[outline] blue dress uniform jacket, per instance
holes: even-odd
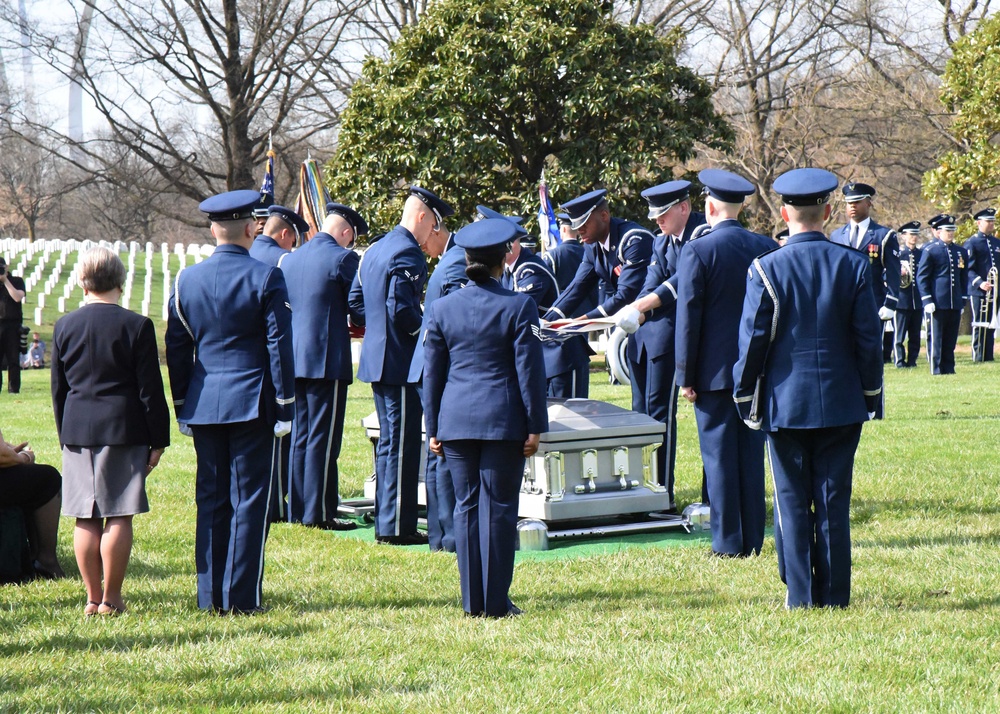
[[[424,394],[427,434],[442,441],[456,491],[455,527],[456,545],[464,611],[476,615],[503,616],[514,608],[508,595],[513,573],[518,501],[524,465],[523,444],[528,434],[548,431],[544,367],[538,335],[537,307],[530,298],[505,290],[494,280],[481,284],[472,284],[435,302],[427,311],[426,356]]]
[[[882,378],[881,331],[870,283],[870,265],[863,255],[828,241],[820,231],[791,235],[785,246],[756,259],[750,269],[739,337],[740,356],[734,369],[734,397],[742,418],[759,422],[766,435],[775,484],[775,540],[780,576],[787,586],[786,607],[847,606],[850,598],[850,531],[849,516],[854,457],[864,422],[879,400]]]
[[[455,541],[453,519],[455,504],[455,491],[447,461],[433,453],[428,447],[425,468],[425,486],[427,513],[427,529],[429,546],[432,551],[455,552]],[[409,374],[409,382],[420,383],[423,377],[424,358],[423,335],[426,330],[426,310],[438,299],[464,287],[469,280],[465,271],[467,263],[464,249],[454,244],[454,236],[452,236],[444,253],[428,279],[424,304],[425,317],[421,332],[421,336],[415,348]]]
[[[503,288],[525,294],[532,298],[537,305],[540,315],[544,315],[556,300],[559,294],[558,283],[546,263],[540,258],[523,246],[513,266],[506,266],[500,282]],[[562,342],[555,341],[543,343],[543,354],[549,395],[554,397],[551,381],[568,373],[577,373],[577,370],[586,370],[589,365],[589,356],[585,342],[576,338]],[[576,394],[569,394],[565,397],[572,397]]]
[[[897,305],[900,281],[900,265],[898,237],[894,230],[870,220],[865,234],[859,244],[858,250],[868,257],[872,274],[871,285],[874,292],[876,311],[883,306],[895,310]],[[834,230],[829,238],[831,242],[849,246],[851,225],[847,224]]]
[[[189,266],[178,274],[169,304],[169,315],[165,340],[170,383],[178,422],[193,425],[239,423],[261,418],[271,426],[277,421],[290,421],[294,413],[294,367],[291,337],[291,316],[285,282],[281,271],[253,259],[243,247],[223,244],[217,247],[212,256],[201,263]]]
[[[290,255],[292,252],[281,248],[273,238],[263,234],[256,237],[251,245],[249,253],[251,257],[274,267],[280,267],[285,256]]]
[[[281,262],[291,302],[295,364],[296,416],[291,435],[292,451],[291,465],[288,472],[289,520],[312,524],[321,524],[337,516],[339,479],[337,460],[341,449],[348,385],[354,380],[348,326],[348,297],[359,263],[357,254],[340,246],[330,234],[320,232]]]
[[[398,226],[368,248],[363,256],[349,296],[349,308],[355,322],[366,326],[358,369],[358,379],[371,383],[380,427],[380,435],[376,450],[376,479],[375,524],[377,537],[403,537],[417,534],[417,499],[421,445],[421,399],[409,374],[422,322],[420,300],[427,277],[426,261],[412,233],[402,226]]]
[[[924,247],[917,273],[917,280],[923,306],[934,303],[936,310],[930,317],[928,348],[932,374],[952,374],[955,370],[954,352],[957,342],[962,310],[964,305],[968,280],[968,258],[963,248],[953,243],[947,244],[937,239]]]
[[[576,274],[583,260],[585,251],[584,245],[576,240],[565,241],[546,251],[541,256],[555,276],[559,288],[560,294],[568,288]],[[584,314],[596,308],[598,301],[598,289],[596,285],[580,304],[575,311]],[[574,317],[578,315],[571,314],[566,317]]]
[[[607,252],[597,243],[584,246],[584,258],[571,284],[561,295],[545,316],[549,320],[565,318],[574,314],[578,307],[603,280],[607,284],[607,293],[600,305],[584,314],[586,318],[608,317],[635,300],[643,284],[652,252],[652,234],[634,222],[612,217],[609,232],[609,248]]]
[[[1000,238],[978,232],[963,244],[968,256],[969,280],[969,293],[972,304],[972,322],[988,323],[993,320],[996,308],[992,298],[994,291],[984,292],[980,286],[985,282],[996,283],[997,272],[990,273],[991,269],[1000,272]],[[994,360],[994,330],[987,327],[973,326],[973,359],[977,362]]]
[[[270,466],[276,446],[271,427],[276,420],[291,421],[294,410],[294,377],[290,311],[282,271],[255,260],[239,245],[219,245],[211,257],[178,273],[170,302],[165,342],[168,371],[178,421],[191,425],[198,464],[196,484],[197,521],[196,550],[199,607],[227,611],[249,611],[261,605],[264,553],[271,482]]]
[[[851,286],[868,287],[868,260],[827,240],[821,232],[807,232],[790,236],[785,246],[758,258],[750,269],[740,328],[739,345],[740,356],[734,368],[734,395],[742,419],[759,419],[763,430],[824,428],[864,422],[876,405],[882,390],[881,331],[873,299]],[[843,303],[843,295],[853,295],[852,302]],[[853,345],[853,351],[844,352],[844,345]]]
[[[916,276],[922,252],[919,247],[909,248],[903,247],[900,252],[901,269],[905,270],[910,277],[910,285],[904,288],[901,284],[894,323],[894,362],[897,367],[915,367],[919,356],[923,311]]]
[[[350,308],[355,321],[366,326],[359,363],[358,378],[363,382],[399,385],[410,383],[409,371],[422,320],[420,300],[427,277],[426,261],[413,235],[404,227],[398,226],[368,248],[363,257],[349,297]]]
[[[745,230],[736,219],[716,223],[710,232],[684,246],[677,269],[676,338],[676,382],[679,387],[693,387],[698,394],[694,406],[711,512],[712,547],[715,552],[730,555],[747,555],[759,553],[763,543],[765,523],[764,475],[764,440],[762,432],[750,430],[742,421],[732,402],[733,368],[738,358],[740,316],[746,292],[746,273],[754,258],[775,248],[772,239]]]

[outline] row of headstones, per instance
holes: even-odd
[[[119,254],[127,253],[126,278],[121,303],[123,307],[129,308],[132,297],[137,256],[140,251],[139,242],[58,240],[30,241],[23,239],[0,239],[0,250],[7,262],[10,272],[24,277],[26,293],[32,295],[38,303],[33,315],[35,326],[43,323],[42,313],[48,298],[59,281],[71,255],[75,255],[75,260],[63,288],[63,295],[57,298],[57,311],[61,314],[72,308],[70,300],[78,284],[78,269],[82,255],[91,248],[99,245],[109,248]],[[153,279],[153,262],[156,251],[152,242],[147,242],[144,247],[145,277],[140,308],[141,315],[149,316]],[[171,288],[171,278],[169,262],[171,249],[163,242],[160,246],[163,298],[161,319],[167,319],[167,305]],[[190,256],[196,264],[213,251],[213,246],[176,244],[172,251],[179,259],[182,270]],[[30,274],[25,275],[28,264],[37,254],[38,258]],[[43,280],[46,267],[53,255],[57,257]],[[77,306],[83,306],[83,300],[79,300]],[[42,290],[36,290],[40,283]]]

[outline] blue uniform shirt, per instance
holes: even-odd
[[[541,256],[555,276],[560,293],[566,290],[571,283],[583,260],[585,250],[583,244],[576,240],[570,240],[563,242],[548,250]],[[592,310],[598,305],[598,287],[596,284],[574,311],[583,314]],[[568,315],[572,317],[576,315]]]
[[[898,310],[921,310],[922,308],[917,281],[917,271],[923,251],[918,247],[911,249],[904,247],[900,249],[900,265],[905,267],[910,277],[910,285],[904,289],[901,284],[897,306]]]
[[[359,260],[357,254],[340,246],[330,234],[320,232],[282,261],[281,269],[285,277],[291,305],[296,378],[353,381],[353,369],[348,328],[348,296],[358,268]]]
[[[281,263],[284,257],[290,254],[291,252],[280,247],[272,237],[263,234],[256,237],[251,245],[249,252],[251,257],[274,267],[281,267]]]
[[[170,300],[165,344],[170,383],[178,422],[205,425],[245,422],[261,417],[272,424],[275,420],[290,421],[294,413],[294,369],[290,311],[285,283],[281,271],[250,257],[247,250],[237,245],[223,244],[206,260],[188,267],[178,274]]]
[[[449,244],[428,280],[424,302],[424,311],[425,315],[421,330],[421,338],[417,341],[411,362],[408,378],[409,383],[419,383],[422,379],[424,363],[423,334],[426,328],[426,311],[436,300],[466,285],[468,278],[465,271],[467,263],[464,249],[453,244],[453,235],[449,240]]]
[[[579,306],[590,294],[593,289],[603,280],[609,289],[601,304],[584,315],[588,318],[607,317],[634,301],[643,285],[652,252],[652,234],[634,222],[612,217],[609,232],[609,247],[607,251],[597,243],[584,246],[584,258],[570,286],[562,294],[546,315],[546,319],[558,319],[573,315]]]
[[[678,291],[676,321],[676,383],[683,387],[693,387],[696,392],[733,389],[733,368],[739,355],[738,345],[740,314],[747,288],[746,273],[754,258],[775,248],[774,240],[747,230],[736,220],[725,220],[716,224],[709,233],[687,244],[681,254],[678,270]]]
[[[990,281],[988,272],[993,268],[1000,271],[1000,238],[978,232],[963,244],[968,257],[969,282],[970,294],[974,295],[985,294],[979,287],[981,283]]]
[[[860,241],[858,250],[868,257],[872,274],[871,285],[875,296],[876,311],[883,306],[895,310],[897,306],[900,278],[900,264],[898,239],[895,231],[870,220],[865,234]],[[851,227],[847,224],[836,229],[831,233],[830,242],[849,246]]]
[[[473,283],[434,302],[428,309],[424,349],[426,357],[423,398],[427,436],[444,441],[467,439],[523,441],[530,434],[547,432],[546,383],[538,327],[537,307],[531,299],[502,288],[497,281],[490,280],[481,285]]]
[[[412,233],[402,226],[398,226],[368,248],[363,256],[349,296],[349,305],[353,320],[366,326],[359,363],[358,378],[363,382],[402,385],[409,383],[409,372],[422,321],[420,301],[427,275],[426,261]]]
[[[882,385],[882,330],[869,281],[871,268],[865,255],[827,240],[822,232],[806,232],[790,236],[785,246],[755,259],[750,268],[739,333],[739,358],[734,368],[734,398],[742,418],[760,420],[763,430],[826,428],[864,422],[880,400]]]
[[[953,243],[947,244],[939,240],[935,240],[924,247],[917,273],[917,280],[923,306],[933,303],[939,309],[961,310],[964,306],[967,284],[968,258],[963,248]]]

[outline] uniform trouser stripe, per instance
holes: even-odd
[[[406,390],[405,386],[399,390],[400,398],[400,421],[402,426],[399,436],[399,445],[397,459],[397,472],[396,476],[397,482],[395,512],[395,534],[401,534],[402,490],[401,485],[403,482],[403,469],[405,449],[407,416],[406,413]]]
[[[338,379],[334,384],[334,388],[333,397],[330,409],[330,422],[328,428],[328,436],[325,453],[325,460],[323,472],[321,510],[323,522],[325,522],[330,518],[327,509],[327,495],[329,483],[330,467],[332,448],[335,432],[335,423],[338,416],[338,401],[340,382]]]

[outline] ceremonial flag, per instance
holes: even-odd
[[[549,250],[560,244],[561,240],[558,225],[548,192],[543,170],[539,186],[540,206],[538,213],[540,240],[544,242],[545,249]]]
[[[270,197],[273,201],[275,194],[274,171],[274,165],[276,153],[273,149],[270,136],[269,137],[269,147],[266,156],[267,156],[264,177],[260,191],[262,196]]]
[[[324,186],[321,170],[317,161],[310,157],[303,162],[300,172],[300,190],[296,210],[310,224],[309,237],[318,232],[326,216],[326,204],[331,200]]]

